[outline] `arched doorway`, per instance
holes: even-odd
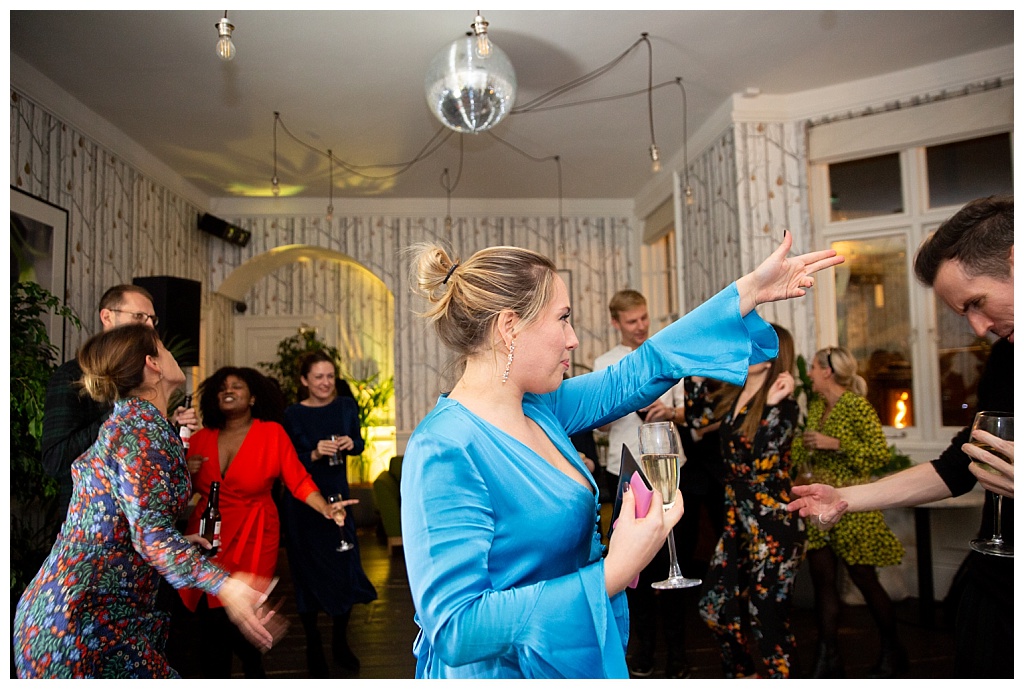
[[[307,245],[287,245],[272,249],[247,261],[230,273],[216,290],[218,294],[244,307],[235,308],[233,317],[234,363],[262,369],[259,364],[277,360],[277,344],[304,328],[315,328],[318,339],[338,348],[342,356],[342,374],[352,382],[394,380],[394,298],[386,284],[375,274],[350,256],[331,249]],[[387,406],[373,414],[367,440],[372,449],[363,464],[350,463],[350,482],[357,483],[371,481],[395,452],[394,397]]]

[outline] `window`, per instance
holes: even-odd
[[[1010,135],[1005,133],[997,135],[933,146],[926,148],[929,197],[929,207],[961,205],[973,199],[995,194],[1013,194],[1013,186]]]
[[[925,146],[916,146],[883,155],[827,161],[811,167],[812,212],[817,219],[814,244],[834,248],[848,259],[828,275],[835,281],[824,286],[818,295],[818,346],[837,344],[848,347],[859,361],[859,372],[868,382],[868,398],[889,431],[913,439],[947,440],[955,429],[968,424],[976,411],[977,382],[992,342],[975,336],[966,322],[917,281],[913,273],[913,259],[918,246],[940,224],[971,199],[998,193],[1012,193],[1012,139],[1009,133]]]
[[[872,403],[884,425],[902,428],[913,425],[913,408],[911,400],[913,371],[909,344],[911,334],[906,235],[892,235],[867,239],[832,242],[832,247],[847,260],[836,268],[836,313],[838,329],[838,342],[849,349],[860,364],[860,372],[868,384],[868,400]]]
[[[901,173],[898,153],[837,163],[829,165],[829,177],[831,216],[833,222],[903,212]]]
[[[656,332],[679,317],[679,313],[676,284],[676,267],[675,234],[673,229],[655,240],[644,244],[641,251],[642,291],[647,300],[652,325],[651,332]]]

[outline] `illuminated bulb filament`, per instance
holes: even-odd
[[[236,50],[231,38],[231,34],[235,27],[228,21],[226,11],[225,16],[214,25],[218,32],[219,38],[216,45],[216,51],[219,57],[225,61],[229,61],[234,58]]]
[[[488,24],[479,12],[471,26],[476,36],[476,51],[479,56],[485,58],[491,54],[491,45],[487,33],[487,28]]]
[[[650,148],[650,155],[652,162],[652,172],[656,173],[660,171],[661,169],[660,157],[658,149],[656,145],[652,144]]]

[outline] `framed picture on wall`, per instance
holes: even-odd
[[[30,281],[37,283],[63,301],[66,297],[68,238],[68,211],[11,186],[10,194],[11,233],[10,237],[11,257],[11,282]],[[59,350],[58,361],[64,361],[65,335],[65,319],[51,314],[48,321],[48,335],[52,344]]]

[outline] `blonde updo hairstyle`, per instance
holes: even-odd
[[[77,360],[84,373],[80,383],[84,391],[97,402],[108,404],[125,397],[142,386],[144,379],[144,370],[147,356],[158,357],[160,340],[157,331],[145,324],[129,324],[99,333],[85,342],[78,352]]]
[[[469,356],[492,346],[489,340],[491,329],[499,313],[511,310],[521,318],[518,330],[535,320],[552,295],[556,266],[549,258],[530,250],[508,246],[491,247],[478,251],[464,262],[451,258],[444,248],[431,244],[420,244],[412,248],[415,289],[429,301],[429,307],[419,314],[433,324],[440,340],[457,355],[456,364],[460,370]]]
[[[821,349],[814,356],[820,368],[831,369],[833,373],[833,378],[838,385],[861,396],[866,396],[868,388],[866,381],[862,376],[857,373],[858,363],[850,351],[843,347],[838,346]]]

